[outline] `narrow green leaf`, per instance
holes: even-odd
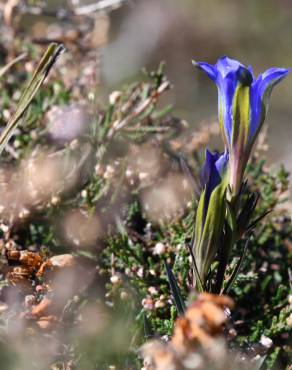
[[[211,291],[216,294],[220,294],[223,285],[225,273],[229,258],[230,254],[230,252],[234,244],[233,240],[234,238],[233,232],[229,224],[226,219],[226,221],[224,227],[224,231],[225,231],[218,250],[218,264],[215,282],[214,286],[213,286]]]
[[[265,212],[258,217],[247,227],[247,231],[251,231],[256,225],[259,222],[266,216],[273,211],[271,210],[269,210]]]
[[[214,260],[216,253],[217,253],[222,235],[222,229],[224,224],[224,220],[226,205],[225,198],[226,186],[224,182],[223,182],[215,188],[211,194],[209,202],[206,216],[204,224],[203,231],[199,245],[195,240],[195,246],[194,255],[195,255],[199,273],[204,284],[205,276]]]
[[[190,246],[188,243],[188,248],[192,259],[195,275],[196,281],[196,285],[198,292],[202,292],[206,289],[204,289],[202,281],[200,276],[199,273],[197,265],[194,254],[192,248],[192,243]]]
[[[55,43],[51,43],[37,67],[32,77],[22,95],[18,103],[16,111],[10,119],[7,125],[3,131],[0,137],[0,155],[8,142],[13,133],[17,126],[20,120],[23,116],[26,111],[39,88],[41,86],[58,57],[64,50],[63,46]]]
[[[202,261],[199,249],[200,247],[205,219],[204,213],[205,195],[206,191],[204,190],[201,194],[197,208],[195,220],[194,234],[192,243],[192,247],[194,254],[196,258],[196,261],[199,273],[200,274],[203,268],[202,267]]]
[[[229,201],[226,201],[227,216],[229,224],[230,227],[233,232],[237,229],[237,225],[236,218],[235,214]]]
[[[237,219],[238,229],[238,234],[237,236],[239,237],[244,234],[247,230],[247,226],[252,216],[259,199],[259,194],[255,192],[249,195]]]
[[[167,275],[171,290],[174,300],[179,315],[183,315],[185,311],[185,306],[184,301],[181,294],[175,278],[171,269],[169,265],[165,262],[165,266]]]
[[[151,326],[146,314],[144,312],[143,315],[143,321],[144,333],[145,339],[148,339],[154,336],[154,334],[152,330]]]
[[[241,256],[233,272],[224,289],[223,290],[223,294],[228,294],[238,275],[242,266],[242,264],[246,255],[247,250],[250,239],[250,237],[247,238],[249,239],[247,239]]]
[[[158,110],[152,114],[152,119],[155,120],[161,119],[165,116],[171,112],[172,112],[173,108],[173,105],[169,104],[170,105],[166,105],[163,109],[159,110]]]

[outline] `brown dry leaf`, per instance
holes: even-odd
[[[33,269],[27,266],[15,266],[17,267],[13,267],[9,268],[9,270],[6,276],[6,277],[10,284],[15,285],[21,283],[19,284],[23,284],[23,287],[26,283],[29,287],[28,279],[31,277],[33,270]]]
[[[201,309],[202,314],[206,320],[208,325],[209,325],[212,330],[220,329],[222,325],[226,322],[227,318],[225,313],[224,312],[221,307],[219,307],[212,302],[203,302]]]
[[[35,268],[36,268],[41,264],[42,260],[41,256],[38,253],[26,251],[20,251],[19,254],[18,258],[19,262],[30,267]],[[17,251],[10,251],[13,252],[19,252]],[[8,258],[9,260],[9,257]]]
[[[182,318],[177,319],[174,330],[174,333],[172,338],[171,343],[176,350],[181,353],[188,349],[190,345],[190,330],[191,330],[190,326],[190,322],[184,317],[180,317]]]
[[[186,317],[181,321],[177,321],[176,324],[172,341],[173,346],[180,352],[186,352],[195,345],[199,344],[205,347],[210,345],[213,339],[206,329],[204,320],[201,313],[197,309],[187,310]]]
[[[198,298],[198,301],[210,301],[217,305],[221,307],[227,307],[231,309],[234,307],[234,302],[230,297],[222,295],[218,295],[207,293],[201,293]]]
[[[143,366],[147,370],[163,370],[170,369],[177,370],[186,368],[183,364],[193,362],[194,356],[197,356],[196,361],[202,361],[204,355],[207,361],[212,360],[211,355],[218,346],[218,340],[220,343],[223,324],[228,320],[223,308],[233,306],[233,301],[228,297],[202,293],[198,298],[187,310],[184,316],[177,319],[175,325],[173,337],[169,343],[160,342],[156,340],[148,343],[142,347],[142,353],[145,361]]]
[[[26,250],[20,251],[13,249],[6,249],[7,262],[13,266],[9,266],[8,271],[6,276],[11,284],[16,284],[25,280],[29,280],[35,273],[37,277],[43,276],[45,270],[51,266],[50,261],[44,261],[39,253],[35,252],[31,252]],[[14,266],[16,264],[19,266]]]
[[[48,269],[50,269],[52,266],[51,262],[48,260],[49,261],[44,261],[39,268],[36,274],[37,277],[42,277]]]

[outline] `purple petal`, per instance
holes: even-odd
[[[213,162],[217,160],[219,155],[216,154],[218,153],[214,153],[214,154],[211,152],[206,148],[205,155],[205,161],[203,166],[200,172],[200,175],[201,183],[203,187],[209,182],[209,178],[210,178],[213,165]],[[215,155],[215,159],[213,158]]]
[[[201,171],[201,175],[202,185],[205,189],[204,206],[203,215],[203,219],[205,219],[206,214],[208,207],[211,195],[213,191],[220,183],[222,179],[223,172],[224,172],[228,162],[228,151],[220,155],[219,153],[215,152],[213,153],[206,148],[206,159],[203,167]]]
[[[237,85],[237,81],[232,74],[230,74],[224,78],[220,75],[218,75],[217,85],[218,89],[218,111],[222,111],[224,130],[227,141],[230,146],[230,142],[231,144],[232,130],[233,121],[232,119],[233,99]]]
[[[231,59],[227,57],[222,57],[217,61],[216,66],[218,70],[218,74],[216,82],[219,91],[218,102],[218,109],[221,110],[223,117],[223,122],[224,136],[226,140],[225,145],[231,146],[232,131],[233,125],[233,100],[236,89],[240,83],[242,86],[250,86],[253,81],[253,76],[251,71],[238,61]]]
[[[251,65],[250,64],[247,68],[251,74],[253,79],[254,79],[254,76],[253,69]]]
[[[266,114],[268,106],[268,101],[273,88],[277,84],[289,73],[289,70],[282,68],[270,68],[258,77],[253,83],[251,87],[250,94],[251,116],[249,135],[249,142],[253,142],[262,124]]]
[[[230,58],[226,56],[222,56],[224,57],[219,58],[215,66],[216,68],[223,78],[225,78],[225,76],[231,72],[235,72],[241,67],[246,69],[246,68],[243,64],[236,60]]]
[[[226,167],[229,157],[227,150],[221,155],[217,152],[213,153],[207,149],[206,150],[204,167],[201,170],[201,177],[202,185],[209,187],[211,191],[221,182],[221,178]]]
[[[222,177],[223,174],[225,170],[229,159],[229,155],[228,151],[225,151],[224,153],[220,155],[218,159],[216,161],[215,165],[217,170],[221,177]]]
[[[259,76],[258,80],[260,80],[258,88],[260,97],[263,99],[264,95],[267,92],[269,96],[271,92],[273,87],[281,81],[289,72],[289,70],[282,68],[277,68],[273,67],[264,72],[263,74]]]
[[[204,62],[197,62],[193,60],[192,62],[194,66],[195,66],[204,71],[208,76],[211,80],[216,81],[217,76],[217,72],[215,67],[214,66]]]

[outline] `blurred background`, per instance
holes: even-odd
[[[65,35],[65,44],[70,50],[70,40],[80,37],[80,46],[85,42],[80,35],[86,34],[90,30],[94,35],[91,39],[91,48],[96,51],[97,66],[96,70],[98,83],[97,92],[98,100],[106,97],[108,93],[137,78],[143,67],[154,68],[163,59],[167,65],[167,75],[175,87],[168,95],[168,99],[173,105],[175,114],[188,121],[192,128],[203,124],[205,120],[216,120],[217,110],[217,91],[205,75],[194,69],[191,63],[191,59],[215,63],[218,57],[226,55],[252,65],[256,75],[273,66],[290,68],[292,61],[292,50],[291,46],[292,30],[292,3],[288,0],[245,0],[241,1],[223,0],[216,2],[209,0],[110,0],[90,1],[74,0],[68,1],[50,0],[45,2],[33,1],[24,3],[22,15],[17,14],[19,30],[39,42]],[[269,128],[269,144],[268,159],[270,163],[283,162],[288,170],[292,171],[291,146],[292,127],[291,123],[292,107],[291,76],[273,92],[267,121]],[[5,2],[20,7],[21,1],[14,1]],[[41,5],[42,13],[35,10],[36,5]]]

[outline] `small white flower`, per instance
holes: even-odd
[[[85,189],[81,191],[81,196],[82,198],[86,198],[87,196],[87,190]]]
[[[112,165],[107,165],[106,168],[104,175],[105,180],[106,179],[109,179],[113,177],[114,173],[115,172],[114,167],[110,166]]]
[[[155,245],[153,252],[154,255],[159,255],[164,254],[166,250],[166,246],[163,243],[159,242]]]
[[[143,278],[144,272],[144,271],[143,267],[140,267],[137,272],[137,276],[141,278]]]
[[[272,338],[271,340],[269,337],[268,337],[264,335],[262,335],[260,339],[260,342],[263,346],[267,348],[271,348],[273,344]]]
[[[9,227],[6,225],[5,224],[1,224],[0,226],[1,230],[5,233],[9,231]]]
[[[75,139],[71,141],[69,147],[70,145],[70,149],[73,150],[77,149],[79,144],[78,140],[76,139]]]
[[[109,103],[112,105],[116,104],[120,98],[121,96],[121,92],[119,91],[113,91],[109,96]]]
[[[159,298],[159,300],[155,302],[155,308],[157,309],[165,307],[165,301],[164,300],[160,300]]]
[[[132,169],[128,168],[127,168],[125,172],[126,177],[128,178],[132,177],[132,176],[134,173]]]
[[[152,298],[148,296],[149,297],[144,298],[142,301],[142,305],[144,309],[148,311],[152,311],[154,308],[154,302]]]
[[[148,173],[144,172],[140,172],[138,176],[140,181],[141,181],[145,180],[148,176]]]
[[[60,201],[60,197],[58,196],[52,196],[51,200],[51,204],[53,205],[57,205]]]
[[[112,284],[117,284],[121,282],[119,281],[121,281],[119,276],[118,275],[115,275],[111,276],[110,280]]]
[[[156,287],[151,286],[151,287],[148,288],[148,292],[152,295],[157,295],[158,293],[158,291]]]

